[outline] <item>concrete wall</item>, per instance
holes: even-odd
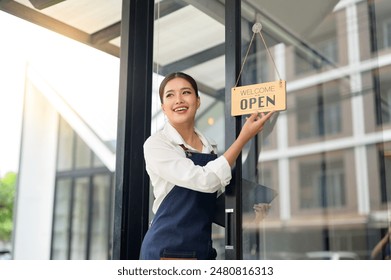
[[[50,259],[51,236],[55,177],[56,155],[58,120],[58,115],[42,94],[38,92],[32,84],[27,83],[26,89],[24,109],[19,174],[16,198],[16,210],[14,218],[13,259],[26,260],[43,260]]]

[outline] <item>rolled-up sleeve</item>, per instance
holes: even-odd
[[[228,162],[224,156],[220,156],[215,160],[211,161],[207,164],[207,168],[210,168],[214,174],[215,173],[220,179],[220,182],[222,186],[224,186],[228,185],[231,179],[232,173],[231,175],[231,170],[230,166]]]

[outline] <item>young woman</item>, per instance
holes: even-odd
[[[216,251],[212,248],[211,228],[217,194],[231,181],[231,169],[245,144],[254,136],[261,131],[266,121],[272,116],[272,112],[259,115],[256,111],[247,119],[238,137],[223,155],[218,157],[215,143],[205,137],[200,131],[195,128],[195,116],[200,104],[200,99],[196,82],[191,76],[181,72],[176,72],[165,77],[160,86],[159,91],[161,102],[161,107],[168,120],[163,129],[147,139],[144,145],[144,153],[146,166],[154,191],[155,198],[152,209],[155,215],[141,247],[140,259],[216,259]]]

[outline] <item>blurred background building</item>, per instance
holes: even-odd
[[[258,224],[251,223],[253,195],[244,188],[242,202],[242,254],[244,259],[289,259],[330,258],[331,253],[340,252],[341,258],[369,259],[372,250],[389,229],[391,217],[391,3],[385,0],[319,0],[283,1],[245,0],[241,2],[241,52],[243,58],[251,41],[253,23],[262,22],[265,39],[276,62],[279,73],[287,82],[287,110],[279,113],[276,124],[268,129],[247,147],[243,154],[243,177],[274,189],[278,192],[267,217]],[[41,44],[23,62],[23,111],[11,257],[15,259],[112,259],[115,213],[115,182],[120,70],[121,30],[121,1],[87,0],[46,1],[55,3],[44,5],[45,1],[14,1],[0,1],[1,17],[16,17],[27,21],[23,26],[41,26],[39,35],[29,36],[30,29],[20,29],[2,40],[11,46],[16,37],[30,37],[22,42],[27,50],[38,40]],[[160,111],[160,103],[156,89],[163,76],[174,71],[183,71],[193,76],[199,84],[202,105],[197,118],[197,127],[207,135],[217,141],[221,152],[226,145],[225,127],[229,114],[226,109],[226,55],[227,49],[225,23],[227,1],[156,0],[155,7],[151,119],[151,134],[161,128],[165,120]],[[277,80],[278,76],[262,41],[256,37],[243,68],[241,83],[245,85]],[[225,258],[225,232],[222,227],[214,226],[214,241],[221,259]]]

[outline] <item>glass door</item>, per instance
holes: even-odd
[[[193,77],[197,81],[201,104],[196,116],[196,128],[217,144],[219,156],[224,152],[225,140],[224,134],[225,120],[224,115],[225,93],[225,10],[224,1],[155,1],[154,51],[154,68],[152,102],[152,115],[151,134],[161,130],[167,121],[161,109],[161,102],[159,97],[158,88],[163,77],[173,72],[183,72]],[[214,247],[217,251],[217,259],[224,259],[224,227],[213,224],[212,238]],[[150,194],[150,210],[154,199],[152,186]],[[153,219],[154,214],[151,210],[149,220]]]
[[[388,101],[389,85],[387,81],[390,66],[380,66],[390,52],[388,41],[389,17],[386,12],[391,10],[391,3],[368,1],[309,1],[304,5],[284,2],[284,10],[273,1],[241,1],[242,15],[241,51],[243,57],[248,47],[252,33],[252,25],[256,22],[262,22],[265,40],[276,63],[279,73],[287,82],[287,110],[279,113],[275,122],[271,122],[243,153],[242,163],[242,180],[250,182],[251,188],[243,184],[241,197],[242,223],[242,236],[239,240],[243,259],[385,259],[387,252],[386,246],[379,250],[375,249],[379,241],[386,236],[390,226],[390,175],[389,155],[390,141],[387,137],[390,127],[388,113],[391,105]],[[246,85],[278,80],[277,73],[261,39],[257,38],[253,43],[243,69],[241,84]],[[272,188],[277,194],[268,207],[262,206],[269,199],[258,195],[257,185]],[[300,11],[294,17],[290,15],[293,9]],[[307,21],[297,21],[304,16]],[[371,62],[367,69],[364,64]]]
[[[261,134],[246,146],[234,170],[233,188],[226,188],[225,214],[226,228],[216,225],[213,232],[214,247],[218,250],[218,259],[354,259],[385,258],[385,248],[376,253],[375,247],[387,232],[390,224],[390,118],[390,65],[387,58],[391,53],[389,35],[391,3],[370,1],[305,1],[301,3],[282,1],[229,0],[225,1],[155,1],[154,66],[151,134],[160,129],[166,121],[161,112],[157,89],[162,77],[172,72],[183,71],[194,77],[198,83],[201,96],[201,109],[197,117],[197,128],[217,142],[220,153],[232,142],[242,123],[241,118],[231,118],[229,93],[237,78],[253,34],[252,27],[257,22],[262,23],[262,33],[274,63],[260,37],[256,36],[248,53],[241,73],[240,86],[278,80],[280,75],[287,82],[287,110],[277,113]]]

